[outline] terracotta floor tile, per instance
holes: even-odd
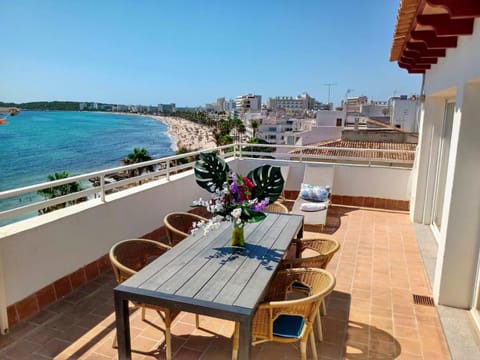
[[[397,340],[400,344],[401,348],[401,353],[407,353],[417,355],[422,353],[422,349],[421,342],[418,340],[414,340],[399,338],[397,338]]]
[[[63,352],[63,350],[69,346],[70,344],[69,342],[55,338],[53,338],[42,346],[42,347],[35,352],[35,354],[39,354],[46,357],[52,358],[59,354]]]
[[[448,359],[449,355],[436,308],[413,304],[412,294],[431,296],[431,292],[408,213],[366,210],[333,206],[329,216],[328,229],[342,245],[327,268],[336,275],[336,289],[326,300],[328,314],[322,318],[324,341],[316,343],[320,360],[353,359]],[[11,329],[10,334],[0,338],[0,359],[12,360],[33,359],[117,359],[117,350],[111,347],[115,332],[115,321],[112,290],[116,283],[110,272],[88,283],[62,300],[49,306],[39,314]],[[230,359],[234,322],[201,316],[201,331],[195,328],[195,314],[181,313],[172,325],[174,359]],[[133,352],[132,359],[155,360],[165,359],[163,322],[154,311],[147,311],[147,321],[142,321],[138,310],[132,308],[130,316],[132,347],[143,352]],[[251,359],[299,359],[300,353],[297,345],[269,343],[254,346]],[[340,216],[342,221],[334,221],[335,216]],[[333,224],[341,224],[337,230]],[[308,347],[308,357],[312,358]]]

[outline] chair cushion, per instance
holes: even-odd
[[[292,285],[292,289],[296,290],[300,290],[304,292],[310,293],[310,287],[298,281],[295,281]]]
[[[273,335],[281,337],[290,338],[300,338],[304,325],[305,325],[303,317],[299,316],[291,315],[281,315],[273,322]]]
[[[300,210],[303,211],[317,211],[324,210],[328,207],[327,206],[325,203],[321,202],[322,203],[302,203],[300,206]]]
[[[319,202],[323,202],[329,200],[330,186],[317,185],[313,185],[304,183],[301,184],[300,196],[302,199],[312,201]]]

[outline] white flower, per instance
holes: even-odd
[[[239,219],[242,213],[242,209],[240,208],[234,208],[236,209],[232,210],[231,214],[232,216],[235,220]]]

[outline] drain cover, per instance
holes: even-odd
[[[413,300],[414,304],[420,305],[433,306],[434,306],[434,301],[432,297],[420,295],[413,294]]]

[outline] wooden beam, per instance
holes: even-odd
[[[405,48],[409,50],[416,51],[422,55],[420,56],[430,56],[428,57],[436,56],[443,57],[447,54],[445,48],[439,49],[429,49],[426,44],[427,43],[421,42],[423,41],[419,42],[408,41],[406,44]]]
[[[451,17],[447,14],[435,14],[433,15],[418,15],[416,18],[417,23],[423,25],[432,26],[437,36],[456,35],[471,35],[473,32],[474,18],[451,19]]]
[[[406,57],[412,58],[416,59],[422,57],[445,57],[446,55],[446,50],[444,49],[427,49],[421,52],[414,49],[410,49],[407,43],[407,46],[403,53]]]
[[[432,6],[439,6],[445,8],[448,12],[452,18],[476,17],[480,16],[480,0],[425,0]]]
[[[420,64],[435,64],[438,62],[438,58],[434,57],[427,57],[411,58],[404,56],[400,57],[400,59],[401,62],[406,63],[413,65]]]
[[[419,40],[425,42],[426,46],[430,49],[449,48],[455,48],[457,45],[457,36],[444,36],[440,37],[435,34],[435,31],[411,31],[411,38],[415,40]]]

